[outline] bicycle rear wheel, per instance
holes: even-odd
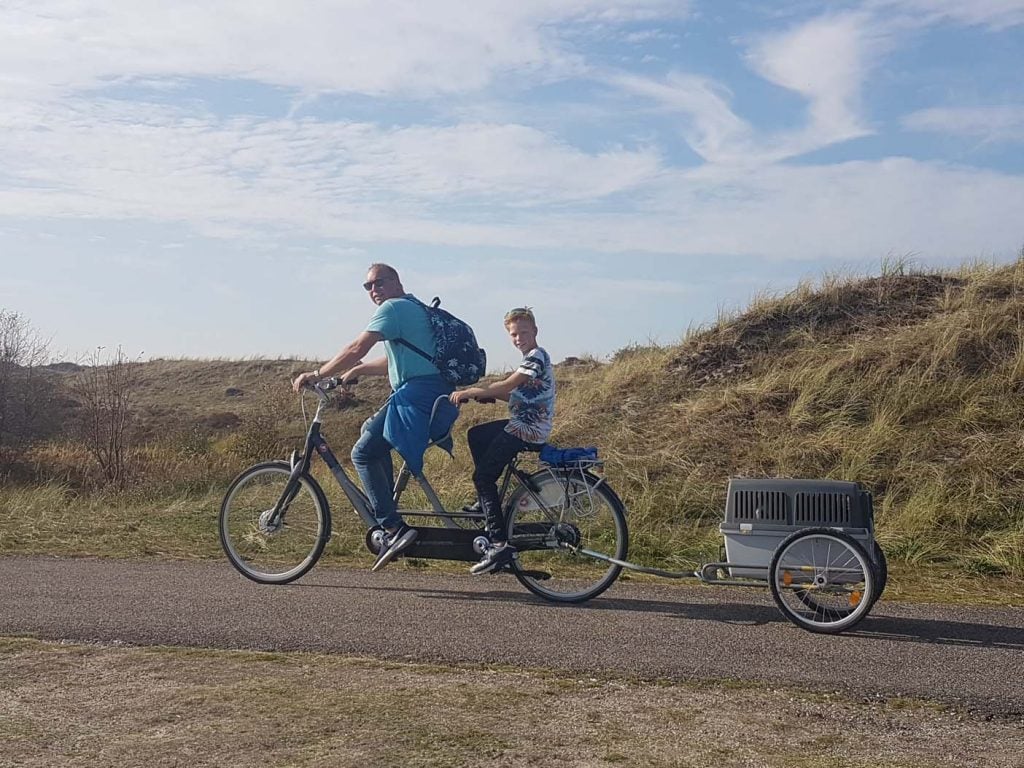
[[[222,503],[219,516],[219,533],[222,546],[232,565],[248,578],[261,583],[282,584],[294,581],[310,570],[318,560],[330,536],[331,524],[328,503],[321,488],[313,478],[304,474],[292,479],[290,466],[283,460],[256,465],[244,471],[233,481]]]
[[[621,573],[621,567],[595,555],[625,560],[628,550],[628,532],[624,507],[615,492],[599,477],[579,470],[544,469],[529,476],[533,491],[521,486],[516,489],[506,506],[509,540],[517,549],[518,555],[512,566],[516,578],[531,592],[551,601],[577,603],[593,598],[607,589]]]

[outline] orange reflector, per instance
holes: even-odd
[[[784,571],[782,577],[782,581],[784,586],[788,587],[792,585],[793,579],[791,573],[788,571]]]
[[[850,606],[857,606],[861,602],[862,596],[859,591],[855,591],[850,594],[849,600]]]

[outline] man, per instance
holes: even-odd
[[[378,558],[371,570],[378,571],[416,541],[417,531],[406,524],[396,509],[393,498],[394,474],[391,449],[398,450],[415,476],[421,476],[424,452],[430,440],[448,432],[459,411],[446,401],[439,408],[432,425],[430,419],[435,399],[451,394],[453,387],[441,377],[439,370],[432,362],[398,341],[403,339],[432,357],[436,350],[434,336],[423,305],[405,291],[397,271],[389,265],[377,263],[370,266],[363,286],[377,308],[366,329],[317,370],[300,374],[293,382],[293,389],[298,392],[303,385],[342,372],[341,382],[348,383],[365,376],[388,375],[393,392],[378,412],[364,423],[360,437],[352,449],[352,461],[379,523],[386,533]],[[381,340],[384,344],[385,356],[363,363],[362,358]]]

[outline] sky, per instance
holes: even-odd
[[[65,360],[120,346],[130,357],[298,357],[325,361],[364,328],[373,308],[360,284],[374,261],[395,265],[408,291],[441,304],[473,325],[496,371],[519,359],[500,325],[505,309],[526,304],[536,309],[541,341],[555,360],[586,355],[604,358],[631,344],[675,344],[686,331],[823,274],[874,275],[894,259],[927,269],[1016,259],[1024,241],[1024,0],[861,0],[854,2],[687,0],[334,0],[203,0],[8,0],[0,5],[0,309],[24,316]]]

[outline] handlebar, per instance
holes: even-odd
[[[302,389],[323,395],[339,387],[346,388],[354,386],[359,383],[359,379],[353,379],[346,383],[342,382],[341,377],[336,376],[322,379],[317,382],[306,382],[302,385]],[[492,404],[496,402],[496,398],[490,397],[466,397],[458,399],[458,405],[474,400],[482,404]]]
[[[339,386],[341,382],[338,377],[331,377],[314,381],[307,381],[302,384],[301,389],[309,391],[315,391],[318,389],[325,392],[333,389]]]
[[[460,397],[456,403],[460,405],[469,402],[470,400],[474,400],[479,403],[486,404],[491,404],[496,402],[496,398],[491,398],[469,397],[462,398]]]
[[[301,389],[307,391],[313,392],[322,396],[330,391],[340,387],[344,389],[358,384],[358,379],[354,379],[346,383],[342,382],[341,377],[328,377],[315,382],[309,381],[303,383]]]

